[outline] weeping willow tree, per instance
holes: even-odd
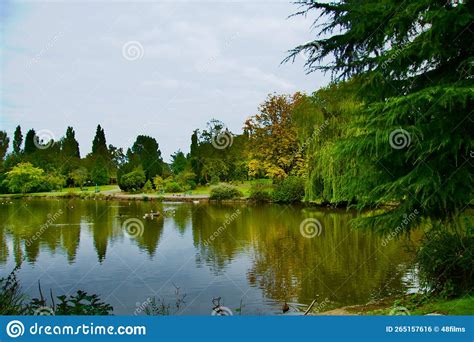
[[[328,159],[326,174],[337,173],[338,162],[331,162],[331,157],[343,163],[343,167],[354,165],[352,173],[358,177],[347,177],[336,186],[340,189],[336,197],[356,198],[358,208],[377,207],[390,203],[396,203],[392,210],[385,210],[370,218],[370,223],[379,229],[393,229],[411,212],[419,213],[402,230],[408,231],[417,225],[422,218],[426,217],[447,223],[452,222],[465,210],[473,195],[473,145],[474,119],[472,111],[474,107],[474,43],[474,1],[444,1],[424,0],[403,2],[394,0],[346,0],[335,3],[302,0],[300,15],[316,12],[320,15],[313,26],[320,30],[315,40],[298,46],[292,50],[286,60],[292,60],[302,52],[307,56],[306,69],[310,72],[317,70],[331,72],[336,82],[356,77],[360,86],[356,95],[363,104],[357,114],[351,117],[351,124],[330,154],[325,154],[323,144],[322,158]]]
[[[353,177],[358,177],[352,161],[348,159],[335,158],[334,151],[337,142],[347,137],[349,130],[350,117],[356,115],[361,105],[355,96],[357,83],[354,79],[350,81],[334,84],[316,91],[311,98],[315,109],[313,116],[317,118],[317,122],[314,126],[311,134],[306,141],[307,178],[306,183],[306,200],[336,204],[342,202],[347,203],[354,200],[353,196],[347,190],[344,185]]]

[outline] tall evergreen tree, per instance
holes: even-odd
[[[77,140],[75,138],[75,132],[73,128],[69,126],[66,131],[65,137],[63,138],[61,146],[61,151],[65,157],[69,157],[80,158],[79,144]]]
[[[376,171],[359,175],[346,185],[346,191],[358,199],[360,208],[388,203],[400,203],[396,208],[374,216],[370,221],[377,228],[394,229],[410,213],[418,210],[423,213],[407,224],[403,232],[415,226],[423,216],[450,222],[465,209],[473,194],[473,163],[470,153],[474,149],[472,109],[474,105],[474,1],[439,1],[431,0],[402,2],[395,0],[347,0],[335,3],[328,3],[320,1],[302,1],[303,14],[314,11],[323,12],[315,24],[321,30],[316,40],[299,46],[292,50],[287,60],[294,59],[301,51],[306,53],[308,71],[320,70],[331,71],[336,79],[357,78],[361,85],[359,94],[364,106],[354,119],[356,123],[351,135],[339,144],[335,156],[358,165],[371,164]],[[358,183],[372,181],[377,184],[369,193],[360,193]],[[324,63],[330,55],[334,62]]]
[[[20,125],[18,125],[15,130],[14,134],[13,143],[13,154],[17,156],[21,154],[21,146],[23,142],[23,136],[22,134]]]
[[[97,127],[95,136],[93,140],[92,147],[92,154],[98,156],[96,155],[106,156],[108,153],[104,129],[99,125]]]
[[[25,154],[31,154],[37,151],[37,147],[35,143],[36,135],[36,133],[34,129],[30,129],[27,133],[25,138],[25,142],[24,149]]]
[[[150,136],[139,135],[136,140],[131,149],[131,153],[128,157],[130,161],[134,161],[142,166],[146,176],[147,180],[153,179],[157,175],[162,175],[163,169],[163,161],[161,157],[161,151],[159,150],[159,146],[155,138],[149,137]]]
[[[0,131],[0,162],[3,162],[8,149],[10,140],[8,136],[6,131]],[[1,164],[0,167],[1,169]]]

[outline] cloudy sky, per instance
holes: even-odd
[[[309,93],[328,83],[328,76],[316,73],[307,76],[303,69],[303,55],[293,64],[279,65],[289,49],[312,38],[310,27],[313,18],[286,18],[299,8],[287,1],[165,1],[133,2],[99,1],[87,2],[67,1],[53,2],[0,0],[0,7],[0,128],[7,131],[11,136],[16,125],[21,124],[24,134],[28,128],[50,131],[57,140],[63,135],[68,125],[74,126],[83,156],[89,152],[96,125],[100,124],[104,127],[108,143],[121,147],[129,147],[138,134],[146,134],[157,138],[165,160],[178,148],[189,151],[190,135],[194,129],[205,127],[206,122],[213,117],[220,119],[234,132],[240,132],[245,118],[256,113],[258,105],[270,93],[291,93],[299,90]]]

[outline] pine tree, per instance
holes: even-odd
[[[374,216],[370,223],[381,229],[395,228],[408,215],[416,210],[421,213],[403,229],[407,231],[418,223],[423,216],[450,222],[466,208],[473,195],[473,144],[474,120],[472,110],[474,106],[474,1],[438,1],[430,0],[401,2],[396,0],[347,0],[335,3],[303,0],[301,14],[312,12],[322,13],[314,26],[320,28],[317,39],[291,50],[287,62],[303,52],[307,57],[306,67],[309,72],[317,70],[330,71],[336,81],[355,77],[361,85],[358,95],[364,106],[351,120],[355,123],[346,139],[339,144],[334,156],[356,166],[370,164],[374,169],[373,173],[355,171],[351,181],[344,185],[347,193],[357,198],[359,208],[379,206],[388,203],[399,203],[396,208]],[[360,192],[360,182],[378,184],[370,192]]]
[[[31,154],[37,151],[37,147],[35,143],[36,135],[36,133],[34,129],[30,129],[27,133],[25,138],[25,142],[24,149],[25,154]]]
[[[72,127],[68,127],[66,131],[66,134],[62,141],[61,148],[62,146],[61,151],[66,158],[70,158],[71,157],[76,158],[80,158],[79,144],[75,138],[75,132],[73,128]]]
[[[108,153],[104,129],[99,125],[97,127],[95,136],[93,140],[92,147],[92,154],[95,155],[99,155],[106,156]]]
[[[18,125],[15,130],[14,134],[13,143],[13,151],[14,155],[19,156],[21,153],[21,147],[23,140],[23,136],[22,134],[20,125]]]
[[[7,134],[8,133],[4,131],[0,131],[0,169],[1,167],[1,162],[3,162],[8,149],[10,140]]]

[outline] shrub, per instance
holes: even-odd
[[[276,186],[272,196],[273,201],[278,202],[285,203],[289,203],[298,202],[302,200],[305,194],[304,187],[304,181],[301,177],[290,176],[283,180]]]
[[[152,181],[148,180],[143,187],[143,191],[146,193],[152,192],[153,191],[153,187],[151,182]]]
[[[235,187],[228,184],[221,184],[211,188],[210,195],[210,199],[217,200],[222,200],[238,198],[243,196],[243,194],[236,188]]]
[[[0,315],[19,315],[25,313],[25,308],[23,307],[23,303],[24,295],[21,293],[19,284],[16,277],[16,272],[19,268],[15,268],[13,272],[11,272],[7,278],[0,278]]]
[[[16,267],[7,278],[0,278],[0,315],[28,315],[49,314],[53,313],[56,315],[108,315],[112,313],[113,307],[106,303],[101,301],[98,295],[94,294],[88,294],[83,291],[79,291],[75,294],[66,296],[64,295],[56,297],[56,301],[52,298],[54,293],[50,292],[53,306],[49,307],[47,301],[42,295],[41,286],[39,288],[40,294],[40,298],[35,298],[28,302],[27,297],[22,291],[16,277],[16,272],[20,268]]]
[[[137,169],[133,171],[122,176],[119,180],[119,186],[121,190],[126,191],[136,191],[143,188],[144,184],[145,184],[146,178],[143,170],[141,169]]]
[[[473,290],[474,288],[474,271],[473,264],[474,242],[474,237],[472,233],[465,236],[447,231],[444,229],[432,229],[428,234],[423,244],[418,251],[416,258],[419,268],[420,282],[434,292],[446,296],[458,296]]]
[[[42,184],[40,188],[40,189],[45,191],[60,190],[66,185],[66,178],[63,176],[59,174],[46,174],[42,179]]]
[[[44,175],[44,170],[40,168],[35,167],[30,163],[20,163],[13,167],[11,171],[6,172],[6,178],[4,181],[4,183],[12,193],[25,193],[37,190],[42,184],[43,179]]]
[[[256,202],[270,202],[272,198],[272,197],[268,190],[266,185],[261,183],[255,183],[251,185],[249,199]]]
[[[159,191],[163,189],[164,185],[164,181],[162,177],[160,176],[155,176],[153,179],[153,183],[156,190]]]
[[[174,181],[169,181],[171,182],[167,182],[165,186],[165,192],[170,193],[176,193],[184,191],[180,184]]]

